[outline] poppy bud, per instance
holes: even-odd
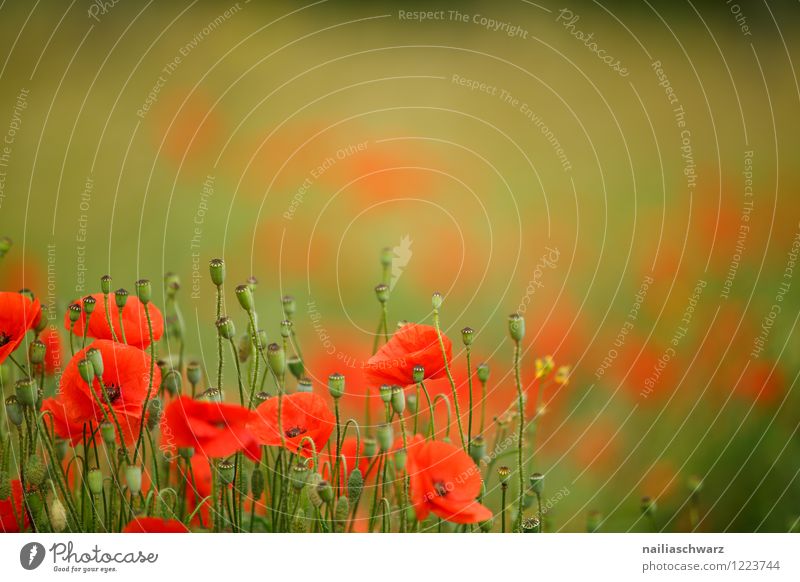
[[[501,485],[508,485],[509,478],[511,473],[509,466],[500,466],[497,470],[498,475]]]
[[[199,399],[205,400],[211,402],[216,402],[220,403],[224,401],[224,396],[222,390],[214,387],[210,387],[200,395]]]
[[[290,295],[286,295],[282,297],[282,304],[284,313],[289,320],[296,310],[296,303],[294,297]]]
[[[172,272],[166,272],[164,278],[164,286],[167,296],[174,298],[177,292],[180,288],[180,278],[176,273]]]
[[[224,486],[233,483],[235,473],[235,465],[231,460],[224,459],[217,462],[217,469],[220,481]]]
[[[414,383],[419,383],[423,381],[424,377],[424,367],[420,365],[415,365],[412,370],[412,376]]]
[[[119,310],[123,310],[127,302],[128,296],[128,292],[124,288],[120,288],[115,291],[115,302]]]
[[[24,471],[27,482],[36,486],[40,486],[44,481],[47,476],[47,469],[41,458],[38,455],[34,454],[28,457],[24,467]]]
[[[601,513],[596,510],[591,510],[587,515],[587,533],[595,533],[599,530],[603,517]]]
[[[4,237],[0,237],[0,258],[3,258],[12,247],[13,243],[12,239],[6,236],[2,236]]]
[[[363,438],[363,456],[367,458],[372,458],[376,454],[377,450],[377,443],[376,439],[369,437]]]
[[[392,386],[387,384],[379,386],[379,394],[381,399],[385,404],[389,404],[391,401]]]
[[[544,476],[540,473],[534,473],[529,477],[530,485],[532,490],[537,496],[541,496],[543,490],[544,480]]]
[[[100,426],[100,430],[102,439],[105,444],[109,446],[115,443],[116,439],[115,426],[110,422],[103,422]]]
[[[308,470],[307,466],[303,463],[293,466],[290,477],[290,481],[292,486],[297,490],[301,490],[305,486],[307,482]]]
[[[86,360],[90,363],[95,376],[102,377],[104,370],[104,365],[103,361],[102,354],[97,348],[91,348],[86,351]]]
[[[193,457],[195,452],[193,447],[178,447],[178,455],[183,459],[187,461]]]
[[[142,304],[147,305],[151,301],[152,293],[152,287],[151,282],[147,279],[139,279],[135,284],[136,293],[138,298]]]
[[[30,378],[25,378],[17,381],[15,387],[16,398],[19,403],[24,406],[34,406],[38,400],[39,396],[38,386],[34,380]]]
[[[394,251],[392,247],[384,247],[381,251],[380,260],[382,267],[386,268],[390,268],[394,259],[395,255]]]
[[[176,369],[171,369],[163,376],[161,385],[163,389],[167,391],[172,397],[180,393],[182,385],[182,379],[180,374]]]
[[[472,441],[469,446],[469,454],[473,461],[477,464],[486,457],[486,445],[485,440],[482,436],[478,435]]]
[[[521,533],[538,533],[539,525],[539,520],[534,517],[530,518],[522,519],[521,528]]]
[[[253,499],[259,500],[262,495],[265,488],[265,479],[264,472],[259,468],[261,467],[256,467],[253,471],[251,478],[251,492]]]
[[[650,516],[654,514],[656,510],[656,502],[652,498],[648,496],[644,496],[641,500],[640,505],[640,509],[643,515],[646,515]]]
[[[129,489],[133,495],[137,495],[141,491],[142,481],[142,470],[141,466],[133,465],[127,465],[125,469],[125,478]]]
[[[280,378],[284,375],[286,367],[286,362],[285,353],[281,346],[276,343],[271,343],[267,349],[267,360],[270,368],[276,376]]]
[[[375,289],[376,296],[379,302],[383,304],[387,302],[389,298],[389,293],[390,293],[388,285],[381,283],[376,286]]]
[[[535,363],[536,378],[538,379],[546,376],[553,370],[554,366],[554,361],[552,357],[548,355],[543,358],[536,358]]]
[[[304,371],[304,365],[301,359],[296,355],[292,355],[287,361],[287,363],[289,370],[294,377],[299,380],[303,377]]]
[[[240,305],[246,312],[252,312],[254,308],[254,300],[252,291],[249,286],[244,284],[236,286],[235,290],[235,294]]]
[[[256,346],[259,348],[268,344],[268,339],[266,331],[262,329],[258,329],[255,334],[254,337],[256,341]]]
[[[228,317],[224,316],[219,318],[216,322],[216,326],[218,331],[223,338],[227,340],[232,340],[235,336],[235,326],[233,320]]]
[[[341,533],[344,529],[349,515],[350,507],[348,498],[345,496],[340,496],[336,502],[334,511],[335,519],[335,527],[337,531]]]
[[[102,276],[100,280],[100,284],[101,290],[104,295],[107,295],[111,293],[112,281],[112,277],[107,274]]]
[[[345,377],[337,372],[330,375],[328,379],[328,386],[330,394],[334,399],[339,399],[344,395],[345,391]]]
[[[45,312],[44,308],[40,306],[38,320],[33,328],[36,334],[40,334],[47,327],[48,321],[47,317],[45,316]]]
[[[87,482],[89,490],[92,495],[100,495],[103,490],[103,475],[100,469],[94,468],[89,470],[87,477]],[[127,468],[126,473],[127,475]]]
[[[78,362],[78,370],[81,377],[87,384],[91,385],[95,377],[94,370],[91,362],[87,359],[83,359]]]
[[[442,294],[438,292],[433,293],[431,301],[433,310],[438,311],[441,307],[443,303],[443,298]]]
[[[12,488],[10,479],[7,471],[3,470],[0,470],[0,501],[7,500],[11,496],[12,492]]]
[[[291,533],[307,533],[307,524],[306,519],[305,512],[302,508],[298,508],[294,516],[293,516],[290,528]]]
[[[494,519],[495,518],[491,517],[487,520],[479,523],[480,530],[484,533],[488,533],[492,531],[494,523]]]
[[[489,376],[489,366],[485,363],[481,363],[477,368],[477,377],[481,383],[487,383]]]
[[[154,396],[148,403],[148,408],[147,425],[149,430],[154,431],[160,422],[163,410],[163,404],[160,398]]]
[[[280,323],[280,330],[281,336],[285,339],[291,338],[292,330],[292,322],[289,320],[282,320]]]
[[[77,303],[73,303],[69,305],[68,310],[69,319],[71,324],[76,323],[80,319],[82,311],[81,306]]]
[[[406,404],[405,396],[404,392],[402,388],[398,386],[393,386],[391,393],[391,402],[394,412],[401,416],[404,411]]]
[[[192,361],[188,363],[186,370],[187,378],[192,386],[199,384],[202,378],[202,371],[198,362]]]
[[[463,344],[466,346],[470,346],[473,342],[474,336],[474,330],[470,327],[466,327],[461,330]]]
[[[400,471],[404,471],[406,466],[407,460],[407,450],[402,448],[395,451],[394,455],[394,459],[396,470]]]
[[[59,533],[65,530],[67,525],[67,517],[65,508],[61,501],[55,495],[51,502],[49,511],[51,523],[55,532]]]
[[[256,393],[255,396],[256,403],[259,404],[264,402],[270,398],[271,396],[268,392],[262,391]]]
[[[321,475],[318,473],[311,473],[308,477],[307,482],[308,486],[306,490],[307,497],[313,506],[318,508],[322,506],[324,503],[318,492],[318,486],[322,479]]]
[[[523,317],[517,313],[509,315],[508,322],[510,335],[513,341],[518,343],[522,340],[525,334],[525,322]]]
[[[96,305],[96,301],[94,297],[90,295],[83,298],[82,303],[83,310],[89,317],[93,312]]]
[[[392,426],[388,424],[383,424],[378,426],[376,431],[377,441],[380,447],[381,451],[387,451],[391,449],[394,440],[394,436]]]
[[[356,467],[351,473],[348,480],[347,490],[349,502],[353,505],[358,502],[362,493],[364,481],[360,469]]]
[[[330,502],[333,498],[333,490],[330,484],[327,480],[323,480],[318,483],[316,487],[316,491],[322,500],[326,503]]]
[[[416,414],[418,409],[418,400],[416,394],[411,393],[406,395],[405,400],[406,400],[406,404],[411,414]]]
[[[67,451],[69,447],[69,442],[63,439],[57,439],[55,443],[55,448],[56,456],[59,461],[63,461],[66,456]]]
[[[47,349],[45,344],[39,340],[35,340],[30,343],[29,348],[29,359],[32,364],[40,364],[44,362],[45,357]]]
[[[219,258],[214,258],[209,263],[210,274],[212,282],[216,287],[220,287],[224,284],[225,276],[225,264],[223,259]]]

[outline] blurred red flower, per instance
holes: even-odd
[[[27,515],[23,503],[23,492],[21,482],[16,479],[11,481],[11,495],[5,499],[0,499],[0,530],[4,533],[16,533],[20,532],[20,523],[27,529],[28,521]]]
[[[25,334],[35,323],[41,315],[41,309],[38,299],[32,300],[24,294],[12,292],[0,292],[0,363],[4,362],[11,353],[17,348],[24,338]]]
[[[133,442],[138,436],[143,404],[147,393],[150,367],[150,357],[144,352],[137,348],[106,340],[96,340],[91,345],[75,354],[67,365],[61,378],[60,385],[61,398],[69,417],[76,422],[94,421],[96,425],[106,420],[106,415],[112,417],[106,401],[107,396],[119,422],[126,442]],[[93,348],[98,349],[102,357],[104,367],[102,381],[106,391],[104,396],[98,377],[93,380],[94,395],[78,371],[78,363],[85,358],[88,350]],[[161,381],[161,374],[158,367],[154,365],[153,393]]]
[[[57,329],[54,327],[49,326],[40,334],[38,339],[44,343],[46,347],[46,351],[44,363],[46,373],[52,375],[58,371],[63,365],[63,359],[61,339]]]
[[[480,471],[470,457],[461,449],[451,444],[437,441],[421,442],[417,440],[408,449],[408,457],[407,468],[410,478],[411,500],[419,521],[426,519],[431,512],[441,518],[454,523],[473,523],[485,521],[492,517],[492,512],[487,508],[476,501],[481,489],[481,478]]]
[[[135,518],[131,521],[123,528],[122,533],[189,533],[188,529],[181,521],[173,519],[163,519],[151,517]]]
[[[279,431],[278,414],[279,397],[273,397],[264,402],[257,408],[249,426],[250,431],[261,444],[272,446],[281,446],[284,440],[287,449],[307,457],[312,457],[312,450],[308,442],[301,442],[305,438],[311,438],[316,448],[317,452],[321,452],[335,427],[335,418],[322,397],[316,394],[300,392],[283,396],[281,419],[282,418],[283,440]]]
[[[183,396],[172,401],[165,410],[162,431],[162,440],[168,447],[191,448],[198,454],[213,458],[224,457],[243,450],[249,458],[257,461],[260,457],[260,447],[248,429],[248,423],[254,414],[247,409],[238,405],[198,400]]]
[[[68,415],[67,410],[61,398],[50,397],[43,400],[41,410],[43,414],[43,420],[46,424],[51,425],[55,434],[58,438],[65,439],[74,445],[82,440],[83,434],[83,422],[78,420],[74,420]]]
[[[136,296],[129,296],[122,313],[126,344],[145,350],[149,345],[149,333],[146,315],[145,306]],[[65,315],[65,330],[72,330],[74,334],[81,337],[85,335],[97,339],[113,340],[113,336],[105,314],[105,299],[103,293],[97,293],[92,295],[95,300],[95,309],[89,319],[88,332],[85,331],[86,316],[84,311],[72,327],[69,317],[69,310]],[[153,330],[154,341],[158,341],[162,337],[164,324],[162,314],[154,304],[149,303],[147,307],[151,317]],[[112,294],[108,299],[108,308],[111,321],[118,343],[123,341],[119,319],[119,309]],[[73,303],[81,305],[80,300]]]
[[[413,383],[413,368],[419,364],[425,371],[425,378],[437,378],[445,375],[445,363],[435,327],[426,325],[409,323],[398,329],[388,342],[379,349],[377,353],[368,360],[365,369],[365,375],[368,381],[375,385],[385,384],[406,386]],[[442,335],[448,366],[452,359],[452,344],[446,336]]]

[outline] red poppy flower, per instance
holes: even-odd
[[[44,422],[52,426],[54,432],[57,437],[69,441],[74,445],[82,440],[84,422],[73,420],[68,414],[62,399],[52,397],[43,400],[41,409],[43,413],[52,413],[43,415]]]
[[[163,519],[151,517],[142,517],[140,518],[135,518],[131,521],[123,528],[122,533],[189,533],[188,529],[181,521],[173,519]]]
[[[41,309],[38,299],[32,300],[28,297],[20,293],[8,292],[0,292],[0,364],[17,348],[24,338],[26,332],[35,324],[37,317],[41,317]]]
[[[63,359],[61,339],[57,329],[49,326],[39,335],[39,340],[45,344],[46,350],[44,362],[45,368],[45,372],[50,375],[55,374],[63,365]]]
[[[260,459],[260,448],[254,437],[248,430],[248,422],[254,413],[243,407],[232,404],[195,400],[187,396],[183,396],[171,402],[165,410],[162,432],[162,440],[168,447],[193,448],[196,453],[209,457],[225,457],[242,450],[253,460]]]
[[[119,421],[126,443],[134,442],[138,436],[143,404],[148,390],[150,367],[150,357],[140,349],[106,340],[96,340],[87,348],[76,353],[66,367],[60,381],[61,398],[69,417],[76,422],[93,421],[96,425],[106,420],[106,414],[112,422],[114,421],[106,403],[106,395]],[[86,352],[92,348],[99,350],[102,356],[104,368],[102,379],[105,390],[104,395],[99,380],[95,378],[91,389],[78,372],[78,362],[86,358]],[[152,385],[154,393],[161,380],[160,369],[155,365]]]
[[[469,456],[461,449],[451,444],[437,441],[417,442],[408,448],[408,456],[407,467],[410,478],[411,499],[419,521],[425,520],[431,511],[439,517],[448,521],[461,524],[481,522],[491,518],[493,512],[476,501],[481,489],[481,477],[479,469]]]
[[[250,431],[260,443],[270,446],[281,446],[283,439],[287,449],[307,457],[312,457],[312,449],[308,442],[301,442],[305,438],[311,438],[316,448],[317,452],[321,452],[335,427],[335,418],[322,397],[316,394],[300,392],[284,396],[282,404],[282,428],[284,432],[284,439],[280,436],[277,410],[278,410],[279,397],[272,397],[259,406],[249,424]]]
[[[23,492],[21,482],[15,479],[11,481],[11,495],[5,499],[0,499],[0,530],[4,533],[16,533],[20,532],[20,525],[23,524],[23,529],[27,528],[28,522],[27,514],[23,504]]]
[[[374,385],[390,384],[405,386],[413,383],[413,368],[419,364],[425,369],[425,378],[437,378],[445,375],[445,363],[435,327],[425,325],[409,323],[400,328],[378,352],[368,360],[365,369],[365,377]],[[442,335],[448,366],[452,359],[452,344],[446,336]]]
[[[145,306],[136,296],[129,296],[122,313],[126,344],[145,350],[149,345],[149,333],[146,315]],[[103,293],[98,293],[91,296],[95,299],[95,308],[89,320],[88,332],[85,332],[86,313],[81,310],[81,315],[73,326],[69,318],[69,311],[65,315],[65,329],[72,330],[75,335],[80,336],[86,335],[96,339],[112,340],[113,336],[105,315],[104,298]],[[157,341],[162,337],[164,324],[162,314],[154,304],[149,303],[147,307],[151,316],[154,340]],[[119,320],[119,309],[112,294],[108,299],[109,316],[118,342],[123,341]]]

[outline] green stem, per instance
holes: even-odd
[[[436,331],[439,344],[442,352],[444,365],[447,377],[451,386],[452,393],[455,409],[457,426],[458,426],[462,449],[467,450],[463,428],[461,424],[461,416],[458,401],[456,386],[450,370],[447,358],[447,354],[445,348],[439,323],[439,314],[438,309],[434,309],[433,316],[434,326]]]
[[[524,504],[523,438],[524,430],[524,400],[520,370],[520,362],[521,350],[519,342],[515,342],[514,361],[514,370],[518,399],[518,468],[519,494],[517,523],[521,524],[523,518]]]

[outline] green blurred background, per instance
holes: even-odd
[[[795,69],[799,10],[795,3],[572,2],[316,2],[6,2],[0,7],[0,131],[6,130],[0,178],[0,232],[16,242],[0,267],[2,289],[32,288],[59,318],[70,299],[96,290],[101,274],[130,289],[135,279],[175,271],[182,280],[181,303],[187,322],[187,350],[198,359],[213,353],[213,289],[206,270],[210,257],[225,257],[231,286],[255,274],[262,324],[277,337],[281,294],[292,293],[301,307],[296,329],[317,378],[338,363],[368,359],[379,312],[372,289],[380,279],[380,248],[397,247],[390,320],[430,321],[430,293],[445,293],[444,323],[454,341],[465,324],[477,329],[476,354],[492,364],[492,405],[499,413],[514,397],[505,316],[522,309],[527,321],[525,381],[533,386],[533,357],[549,354],[575,369],[567,387],[545,390],[546,409],[535,463],[553,496],[565,490],[547,514],[551,530],[584,530],[588,512],[601,511],[603,531],[690,530],[690,476],[704,480],[696,503],[701,531],[787,531],[800,511],[797,373],[800,282],[792,280],[800,216],[797,168],[800,92]],[[640,517],[639,500],[645,494],[658,501],[654,525]],[[625,76],[600,58],[618,60]],[[650,281],[645,297],[636,298],[644,281]],[[244,330],[237,305],[227,302]],[[416,11],[436,11],[422,21]]]

